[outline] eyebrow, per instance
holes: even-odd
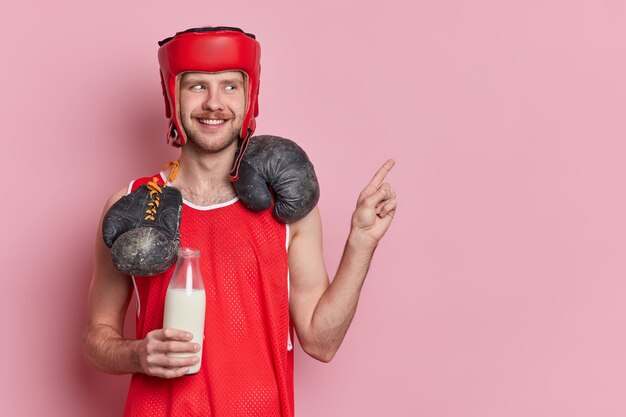
[[[227,80],[223,80],[219,83],[224,84],[233,84],[241,86],[243,83],[237,79],[225,79]]]

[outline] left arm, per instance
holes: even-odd
[[[362,287],[372,258],[378,243],[390,225],[396,210],[396,197],[389,184],[381,182],[395,163],[390,160],[385,163],[365,189],[360,194],[355,211],[352,217],[351,231],[346,243],[340,264],[332,284],[330,284],[323,258],[321,218],[317,207],[304,218],[291,226],[292,236],[289,251],[289,264],[291,283],[290,312],[302,348],[311,356],[323,362],[329,362],[340,346],[354,316]]]

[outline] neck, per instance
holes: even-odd
[[[230,147],[218,152],[205,152],[197,150],[189,143],[183,146],[179,160],[180,166],[178,175],[171,185],[179,189],[185,199],[199,205],[209,205],[227,201],[235,197],[234,187],[227,177],[232,167],[238,143],[234,142]]]

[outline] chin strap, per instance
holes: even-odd
[[[228,177],[231,182],[235,182],[238,180],[239,170],[240,165],[248,145],[252,132],[249,128],[248,128],[246,137],[243,139],[241,144],[233,166],[230,171]]]
[[[166,139],[167,144],[172,145],[176,147],[181,147],[182,145],[182,139],[178,132],[177,128],[175,127],[173,117],[170,121],[169,128],[168,126],[167,141]]]

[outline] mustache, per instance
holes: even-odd
[[[198,113],[193,113],[192,112],[191,117],[195,118],[204,119],[221,119],[226,120],[233,119],[236,117],[235,116],[223,113],[215,112],[200,112]]]

